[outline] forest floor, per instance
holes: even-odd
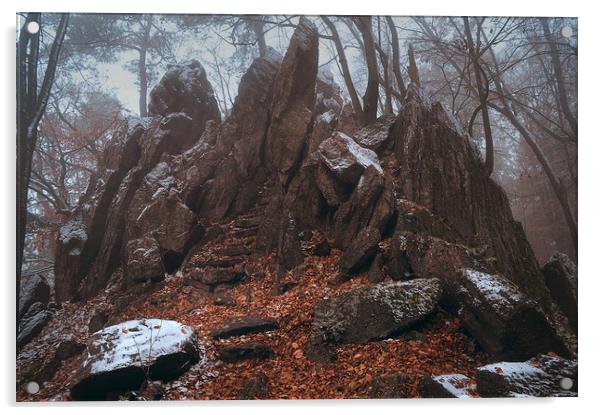
[[[313,309],[316,301],[353,288],[370,284],[366,274],[361,274],[342,284],[334,284],[341,252],[335,249],[326,258],[310,255],[318,238],[315,234],[311,240],[303,243],[306,257],[293,287],[282,295],[276,295],[273,291],[276,256],[249,257],[248,265],[256,271],[252,276],[231,288],[227,293],[236,304],[215,305],[215,295],[184,284],[187,268],[155,285],[144,295],[139,295],[119,311],[114,306],[117,294],[109,289],[89,301],[64,305],[36,339],[24,347],[17,359],[17,368],[24,368],[44,358],[63,338],[72,337],[85,343],[88,337],[88,322],[96,309],[112,308],[111,322],[148,318],[176,320],[195,329],[207,356],[177,379],[166,384],[163,398],[172,400],[237,399],[245,383],[261,374],[268,378],[267,399],[300,399],[365,398],[374,396],[373,388],[377,378],[403,373],[407,378],[402,395],[408,397],[419,397],[418,384],[424,376],[461,373],[473,378],[477,367],[487,363],[486,354],[474,350],[474,344],[463,332],[459,320],[440,309],[428,320],[408,334],[385,340],[336,347],[337,361],[326,364],[315,363],[305,356],[311,330]],[[66,360],[51,380],[43,383],[38,394],[28,395],[21,387],[17,394],[17,401],[40,401],[69,400],[69,389],[82,359],[82,355]],[[280,327],[272,331],[215,341],[209,334],[228,318],[255,315],[276,320]],[[250,341],[261,342],[273,348],[274,355],[268,358],[226,363],[217,358],[218,345],[242,343]],[[228,240],[208,244],[192,253],[189,263],[194,263],[195,257],[211,255],[212,249],[229,244]]]

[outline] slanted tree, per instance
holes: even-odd
[[[41,18],[41,13],[28,13],[20,30],[17,45],[17,194],[17,250],[16,303],[18,316],[21,273],[25,243],[25,234],[27,219],[27,201],[32,165],[32,160],[38,137],[38,127],[45,113],[53,85],[59,57],[69,22],[69,14],[62,14],[50,50],[46,66],[43,72],[43,79],[42,84],[38,86],[38,74],[42,69],[39,64],[40,40],[41,32],[45,27]],[[39,30],[34,33],[27,30],[28,25],[33,22],[38,22]]]
[[[494,164],[494,148],[489,111],[487,103],[489,93],[489,89],[487,77],[481,66],[480,60],[481,54],[481,33],[483,18],[476,18],[477,31],[476,44],[473,40],[470,23],[468,17],[464,17],[463,20],[470,61],[471,61],[479,100],[479,106],[482,117],[486,148],[485,153],[485,174],[490,177],[493,172]]]

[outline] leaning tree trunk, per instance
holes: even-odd
[[[37,82],[39,42],[41,29],[35,34],[28,33],[25,28],[29,22],[35,21],[41,25],[41,13],[28,13],[24,26],[21,29],[17,46],[17,99],[18,106],[17,115],[17,253],[16,292],[16,307],[18,317],[21,271],[25,246],[25,238],[27,215],[27,199],[33,155],[37,140],[38,127],[46,108],[53,83],[58,60],[68,23],[69,14],[62,15],[50,53],[43,81],[39,93]]]
[[[366,125],[372,123],[376,120],[377,116],[379,92],[378,66],[376,56],[376,50],[374,42],[371,24],[371,16],[360,16],[354,20],[357,27],[362,35],[364,47],[364,51],[368,72],[368,80],[366,90],[363,99],[363,124]]]
[[[484,76],[480,63],[480,38],[477,34],[477,45],[474,44],[469,24],[468,17],[463,17],[464,25],[470,57],[474,70],[476,84],[478,93],[485,136],[486,149],[485,166],[485,174],[490,177],[493,172],[494,164],[494,156],[492,132],[491,127],[487,103],[488,95],[488,87],[483,85],[484,81],[487,85],[487,80]]]
[[[406,88],[402,77],[400,63],[400,51],[399,44],[398,33],[391,16],[386,16],[386,20],[390,31],[391,36],[392,54],[392,67],[397,83],[401,99],[400,104],[406,94]]]
[[[267,45],[263,28],[263,15],[255,16],[251,19],[250,25],[252,29],[256,39],[259,52],[259,56],[262,57],[266,56],[267,52]]]
[[[348,93],[350,97],[353,109],[356,115],[360,117],[363,111],[356,89],[353,82],[346,57],[344,48],[334,23],[326,16],[321,16],[322,19],[331,32],[332,38],[336,48],[339,61]]]
[[[550,49],[551,61],[558,92],[558,101],[563,114],[569,124],[574,135],[576,138],[578,133],[577,121],[572,112],[569,105],[564,81],[562,68],[560,60],[560,56],[556,42],[550,31],[548,18],[540,18],[540,20],[546,40]]]
[[[148,114],[147,109],[148,81],[147,66],[147,55],[153,16],[149,13],[146,23],[143,42],[139,51],[139,62],[138,69],[139,73],[138,75],[140,87],[139,98],[139,109],[140,117],[147,117]]]

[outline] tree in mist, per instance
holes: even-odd
[[[149,84],[155,75],[156,66],[174,61],[174,38],[176,31],[166,29],[166,17],[152,14],[76,14],[73,19],[69,45],[76,53],[90,56],[102,62],[113,62],[125,54],[134,52],[135,56],[129,63],[127,69],[136,74],[139,91],[139,114],[142,118],[147,116],[147,100]]]
[[[570,128],[571,116],[563,113],[563,106],[569,109],[568,101],[562,98],[562,88],[556,87],[558,78],[564,80],[563,76],[547,70],[547,59],[556,60],[563,49],[565,66],[573,68],[570,73],[576,73],[572,66],[576,59],[576,47],[553,38],[552,47],[545,39],[545,29],[534,19],[512,18],[501,18],[489,21],[486,29],[483,23],[477,25],[480,42],[478,63],[483,74],[493,83],[493,88],[484,94],[479,94],[479,85],[483,88],[486,84],[483,80],[479,83],[468,67],[475,67],[469,44],[468,33],[462,29],[456,18],[447,18],[447,25],[429,22],[424,17],[413,18],[420,30],[415,40],[425,47],[423,53],[427,59],[438,62],[444,76],[444,84],[451,84],[450,78],[455,77],[464,102],[472,103],[471,126],[478,111],[482,111],[482,100],[502,118],[495,118],[498,125],[504,120],[509,123],[529,147],[547,178],[562,211],[575,251],[577,244],[577,227],[566,187],[558,172],[559,168],[553,164],[543,149],[542,140],[562,141],[564,145],[576,145],[576,129]],[[569,164],[572,151],[568,150],[565,162]],[[569,108],[570,115],[575,114]],[[558,119],[567,121],[558,123]]]
[[[20,30],[17,42],[17,204],[17,269],[16,300],[18,316],[21,273],[25,243],[25,235],[27,216],[27,199],[32,167],[32,160],[38,137],[38,127],[46,110],[51,94],[62,45],[69,21],[69,14],[61,15],[60,22],[56,30],[43,74],[42,84],[38,86],[38,74],[40,70],[40,37],[45,26],[41,19],[41,13],[28,13],[24,23]],[[35,33],[30,33],[26,28],[30,22],[38,22],[40,30]]]

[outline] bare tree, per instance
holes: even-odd
[[[17,101],[18,105],[17,116],[17,258],[17,283],[16,302],[18,316],[21,269],[23,261],[27,215],[27,197],[31,173],[33,153],[36,146],[38,135],[38,127],[46,109],[54,81],[57,65],[69,20],[69,14],[62,14],[50,51],[41,86],[38,86],[40,36],[43,26],[40,13],[28,13],[25,22],[20,31],[17,46]],[[30,22],[37,22],[40,29],[35,33],[30,33],[27,29]]]

